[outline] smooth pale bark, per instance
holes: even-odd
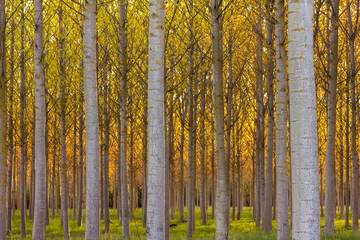
[[[99,127],[98,104],[97,79],[96,48],[96,0],[85,1],[84,12],[84,36],[83,41],[84,55],[83,59],[84,65],[84,81],[85,103],[85,117],[86,139],[86,216],[85,239],[99,239],[100,230],[99,201],[100,196],[99,191],[100,187],[99,170]]]
[[[120,91],[118,91],[118,95],[117,114],[117,126],[118,130],[117,132],[118,136],[117,141],[117,151],[118,149],[117,156],[117,171],[118,175],[117,182],[117,193],[118,191],[117,198],[117,218],[121,227],[122,223],[122,213],[121,194],[121,129],[120,104]]]
[[[121,189],[121,210],[122,232],[122,237],[126,239],[130,237],[130,224],[128,196],[127,169],[127,103],[127,92],[128,94],[127,85],[127,54],[126,49],[127,43],[126,24],[126,20],[127,8],[125,0],[121,0],[120,3],[120,69],[120,88],[119,92],[120,108],[121,115],[120,117],[121,121],[120,136],[121,140],[120,141],[121,145],[120,154],[120,167]]]
[[[109,89],[110,89],[110,83],[108,83],[108,78],[107,74],[108,68],[108,57],[107,44],[104,47],[105,54],[104,59],[103,75],[104,93],[103,105],[104,119],[104,159],[103,163],[104,163],[103,169],[104,195],[103,194],[104,211],[105,233],[109,232],[110,225],[109,202],[109,159],[110,137],[110,119],[108,98],[111,93]]]
[[[6,137],[7,108],[6,107],[6,53],[5,30],[6,23],[5,6],[5,0],[0,0],[0,63],[0,222],[3,224],[0,224],[0,239],[5,240],[6,238],[6,182],[6,169],[7,161],[6,144],[7,144]],[[10,189],[7,191],[11,191]]]
[[[272,232],[272,209],[273,187],[273,170],[274,134],[274,97],[273,82],[274,76],[273,72],[274,66],[274,55],[273,46],[274,41],[273,37],[274,31],[274,24],[272,23],[274,3],[274,0],[267,0],[266,5],[267,18],[266,19],[266,33],[267,55],[266,79],[267,83],[267,93],[268,97],[267,104],[268,120],[266,157],[266,176],[265,187],[264,191],[265,195],[264,202],[265,200],[262,222],[262,230],[265,232]]]
[[[130,112],[129,116],[130,122],[130,148],[129,175],[129,211],[129,217],[131,221],[133,219],[134,205],[134,133],[133,124],[134,126],[133,110],[131,107],[129,112]]]
[[[43,5],[42,0],[34,0],[34,19],[35,23],[34,44],[34,61],[35,99],[35,110],[36,114],[35,125],[35,188],[34,214],[34,218],[32,238],[35,240],[40,240],[45,239],[46,213],[46,169],[45,137],[46,113],[46,98],[44,70],[44,54],[43,27]]]
[[[15,31],[14,27],[15,27],[14,19],[11,24],[11,35],[10,58],[10,72],[9,95],[9,110],[8,133],[8,138],[9,146],[8,153],[9,151],[8,161],[8,165],[7,188],[8,189],[7,193],[7,199],[8,205],[7,214],[7,232],[10,233],[12,232],[12,205],[13,207],[12,200],[12,195],[10,189],[12,189],[12,174],[14,155],[14,125],[13,114],[13,110],[14,78],[14,47],[15,37],[14,35]],[[12,4],[15,2],[13,0]]]
[[[32,143],[31,167],[30,187],[30,192],[29,211],[29,215],[30,219],[34,220],[34,208],[35,202],[34,204],[35,196],[35,122],[36,116],[35,101],[33,101],[33,110],[32,129]]]
[[[211,215],[211,219],[214,220],[215,216],[216,200],[215,195],[216,197],[216,188],[215,171],[215,141],[213,137],[212,140],[212,145],[211,162],[211,167],[212,175],[211,184],[212,188],[211,193],[211,202],[212,208]]]
[[[277,209],[276,213],[277,225],[277,240],[286,240],[290,239],[289,225],[288,190],[287,151],[287,143],[288,139],[287,134],[287,103],[288,99],[287,92],[287,75],[286,56],[285,33],[285,13],[284,0],[275,0],[275,17],[276,21],[275,26],[275,36],[276,58],[276,111],[275,115],[276,119],[275,141],[276,147],[275,155],[276,161],[276,203]]]
[[[62,17],[62,5],[60,2],[59,13],[59,60],[60,64],[59,83],[59,92],[60,112],[61,146],[61,208],[62,224],[64,236],[64,239],[70,239],[68,216],[68,202],[67,169],[67,157],[66,134],[66,122],[65,118],[66,110],[65,84],[65,62],[63,57],[65,48],[64,43],[64,23]]]
[[[146,228],[147,210],[147,159],[148,137],[147,133],[148,129],[147,121],[147,92],[145,92],[143,100],[144,107],[143,112],[143,140],[142,138],[143,145],[142,160],[143,158],[142,173],[142,223],[144,228]]]
[[[330,59],[328,73],[329,71],[328,82],[328,107],[327,130],[327,139],[325,161],[325,218],[324,235],[333,236],[335,231],[334,227],[336,208],[336,192],[335,156],[336,125],[336,108],[337,80],[338,70],[337,72],[338,62],[338,24],[339,4],[339,0],[333,0],[328,4],[331,4],[331,19],[330,52]]]
[[[77,222],[77,226],[80,227],[82,223],[82,217],[83,191],[83,127],[84,129],[83,117],[84,113],[83,112],[83,106],[84,98],[82,93],[80,93],[79,106],[79,159],[78,180],[78,211]]]
[[[350,81],[351,103],[351,153],[353,173],[352,192],[351,199],[352,207],[351,205],[352,215],[352,228],[354,232],[359,232],[358,219],[358,190],[359,182],[358,184],[359,174],[358,170],[359,168],[356,140],[357,135],[356,128],[356,104],[355,87],[356,83],[355,48],[355,41],[357,33],[357,28],[353,29],[353,26],[351,16],[351,6],[349,1],[347,1],[347,11],[349,38],[349,45],[350,68]],[[359,11],[359,7],[357,2],[357,11]],[[357,26],[357,21],[354,25]]]
[[[228,163],[226,162],[224,145],[224,118],[223,79],[222,75],[223,71],[222,46],[222,28],[220,20],[221,18],[221,5],[222,1],[216,0],[211,0],[211,25],[212,47],[213,53],[212,60],[213,82],[213,94],[214,112],[215,134],[215,142],[216,170],[216,217],[216,239],[219,240],[227,239],[229,228],[228,224],[230,215],[228,185]]]
[[[165,73],[164,69],[165,63],[165,7],[164,0],[150,0],[149,25],[149,56],[148,79],[148,118],[149,142],[148,175],[148,199],[147,222],[147,240],[158,240],[165,239],[165,213],[165,197],[165,147],[165,102],[164,89]]]
[[[318,154],[317,123],[317,117],[314,70],[313,41],[313,7],[314,1],[290,1],[288,7],[288,24],[289,42],[288,46],[289,62],[289,77],[290,111],[291,161],[292,191],[292,239],[320,239],[320,222],[319,199],[319,177]]]

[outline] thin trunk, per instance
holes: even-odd
[[[359,188],[358,190],[359,182],[358,184],[359,174],[358,170],[359,166],[356,145],[356,138],[357,134],[356,129],[356,98],[355,93],[356,79],[355,60],[356,62],[355,55],[355,40],[357,33],[357,28],[353,29],[352,21],[351,16],[352,14],[350,10],[351,6],[348,0],[347,3],[347,11],[349,38],[349,42],[350,72],[350,81],[351,103],[351,151],[353,171],[353,175],[352,194],[351,198],[352,206],[351,211],[352,209],[352,227],[354,232],[359,232],[358,221],[358,194]],[[357,15],[359,10],[359,3],[357,3]],[[357,21],[354,25],[357,26]]]
[[[299,2],[291,1],[288,5],[289,14],[288,19],[289,47],[289,80],[291,141],[290,142],[292,155],[291,156],[292,188],[292,216],[293,220],[292,229],[292,239],[320,239],[320,222],[319,199],[319,179],[317,125],[316,96],[315,89],[314,67],[313,44],[313,1],[303,1]],[[305,202],[308,204],[300,204]]]
[[[187,105],[186,103],[184,108],[183,105],[179,100],[180,109],[181,123],[181,131],[180,148],[179,153],[180,151],[179,166],[179,219],[180,223],[184,222],[184,152],[185,132],[185,123],[187,112]]]
[[[5,38],[6,28],[5,0],[0,0],[0,63],[0,222],[3,224],[0,224],[0,239],[6,239],[6,176],[6,167],[7,163],[6,154],[6,143],[7,145],[6,136],[6,127],[7,117],[6,110],[7,112],[6,99],[6,40]],[[10,189],[7,191],[11,191]]]
[[[99,125],[97,81],[96,46],[96,0],[89,0],[84,2],[84,37],[83,42],[84,54],[83,58],[84,66],[84,82],[85,104],[86,146],[86,215],[85,238],[88,239],[99,239],[100,230],[99,207],[99,200],[100,196],[99,191],[100,184],[99,173]]]
[[[188,71],[189,77],[188,90],[189,112],[188,124],[189,123],[188,130],[189,128],[188,137],[188,173],[187,196],[187,207],[188,211],[187,228],[187,239],[192,239],[194,221],[193,223],[193,211],[195,207],[194,199],[195,191],[195,176],[194,167],[196,155],[195,146],[194,133],[195,135],[194,116],[194,87],[193,89],[194,81],[194,44],[193,21],[192,13],[193,9],[193,0],[189,0],[189,13],[190,17],[189,22],[189,46]]]
[[[127,93],[128,95],[127,86],[127,55],[126,48],[127,44],[126,23],[126,18],[127,8],[125,0],[120,0],[120,87],[119,96],[121,116],[121,140],[120,167],[121,171],[120,175],[121,179],[121,189],[122,229],[122,237],[126,239],[130,238],[130,228],[129,224],[130,220],[129,213],[128,194],[127,167],[127,104]]]
[[[148,200],[147,223],[147,239],[152,240],[165,239],[165,213],[165,198],[165,149],[165,102],[164,89],[165,73],[164,69],[165,63],[165,31],[164,27],[165,23],[165,7],[164,0],[150,0],[149,25],[149,49],[148,92],[149,146],[148,182]]]
[[[147,208],[147,149],[148,145],[147,136],[147,96],[146,92],[145,92],[143,100],[143,104],[144,108],[143,113],[143,140],[142,138],[143,144],[143,153],[142,157],[143,161],[142,170],[142,223],[144,228],[146,228]]]
[[[53,138],[53,151],[52,155],[53,159],[52,166],[52,194],[52,199],[51,203],[52,213],[52,217],[50,218],[54,219],[55,217],[55,208],[56,202],[55,198],[56,178],[56,151],[57,141],[56,143],[57,137],[57,133],[56,135],[57,129],[57,114],[55,114],[54,124],[53,129],[54,129]]]
[[[107,45],[105,45],[104,48],[105,51],[103,72],[104,95],[104,110],[103,108],[104,114],[104,159],[103,163],[104,163],[103,169],[104,195],[103,194],[104,211],[105,233],[109,232],[110,223],[109,204],[109,158],[110,136],[110,123],[109,108],[108,99],[111,94],[107,75],[108,67],[107,63],[108,59]]]
[[[12,173],[14,154],[14,138],[13,134],[14,130],[13,115],[13,105],[14,83],[14,47],[15,37],[14,35],[15,31],[14,27],[15,27],[14,19],[11,24],[11,36],[10,59],[10,77],[9,92],[10,90],[9,97],[9,121],[8,125],[9,133],[8,131],[9,137],[9,153],[8,176],[7,189],[9,189],[7,194],[8,196],[8,202],[7,225],[7,232],[10,233],[12,232],[12,216],[11,212],[12,208],[12,196],[10,190],[12,186]],[[21,119],[23,123],[23,116],[22,114]],[[12,5],[14,5],[14,1],[12,1]],[[22,131],[24,126],[23,125],[21,129]],[[25,103],[19,102],[23,105]],[[20,100],[24,100],[23,98]]]
[[[339,134],[338,136],[340,140],[339,167],[339,173],[340,177],[339,182],[339,218],[342,219],[343,219],[344,215],[344,181],[343,183],[344,175],[344,155],[343,136],[343,109],[342,105],[343,103],[341,101],[340,108],[340,117],[339,115],[340,123],[340,129]]]
[[[328,4],[331,4],[331,30],[330,43],[330,59],[328,73],[329,71],[328,84],[328,107],[327,130],[327,138],[325,162],[325,218],[324,235],[333,236],[335,231],[334,226],[336,207],[336,193],[335,189],[336,185],[335,172],[335,149],[336,127],[336,102],[337,84],[338,50],[338,24],[339,4],[339,0],[333,0]]]
[[[214,220],[215,216],[216,200],[216,188],[215,165],[215,147],[214,138],[212,138],[212,145],[211,162],[211,166],[212,172],[211,177],[212,175],[212,184],[211,197],[212,211],[211,215],[211,219]]]
[[[77,127],[76,129],[77,124],[76,107],[75,105],[74,123],[73,128],[74,128],[73,137],[73,175],[73,179],[72,184],[73,184],[72,188],[73,192],[73,201],[72,199],[73,205],[73,209],[72,220],[75,220],[76,218],[76,153],[77,144],[76,146],[77,131]],[[74,104],[77,102],[76,95],[75,93],[74,96]]]
[[[68,198],[67,185],[67,167],[66,134],[66,123],[65,116],[66,112],[65,83],[65,62],[63,56],[65,50],[64,41],[65,41],[64,37],[64,23],[62,17],[62,5],[60,2],[59,15],[59,52],[60,72],[59,77],[60,79],[59,86],[60,118],[61,134],[61,207],[62,223],[64,235],[64,239],[68,239],[70,238],[68,218],[68,201],[67,196]]]
[[[346,81],[346,125],[345,123],[346,129],[346,133],[345,137],[346,141],[346,163],[345,190],[345,227],[349,227],[349,217],[350,197],[350,152],[349,131],[349,125],[350,127],[349,111],[350,100],[349,85],[350,83],[349,76]]]
[[[201,92],[201,115],[200,130],[201,148],[200,169],[200,205],[201,213],[202,225],[206,225],[206,199],[205,201],[206,196],[205,191],[206,187],[205,180],[205,155],[206,151],[205,138],[205,105],[206,99],[205,101],[206,78],[206,74],[203,74],[202,79],[202,86],[203,88]]]
[[[266,173],[265,190],[264,188],[265,195],[265,199],[262,223],[262,230],[265,232],[272,232],[272,214],[273,182],[273,167],[274,137],[274,92],[273,88],[274,70],[274,43],[274,24],[272,23],[274,3],[274,0],[268,0],[266,3],[266,10],[267,14],[266,25],[266,34],[267,56],[266,80],[267,82],[267,93],[268,97],[267,104],[268,120],[267,141],[266,158]]]
[[[82,208],[83,200],[83,130],[84,126],[83,119],[83,101],[84,101],[82,92],[81,94],[80,92],[79,107],[79,155],[79,159],[78,180],[78,211],[77,222],[77,226],[80,227],[82,223]]]

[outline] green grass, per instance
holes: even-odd
[[[244,208],[244,210],[239,221],[231,221],[231,225],[229,235],[229,239],[239,240],[272,239],[276,239],[276,221],[272,222],[274,230],[270,233],[266,234],[261,232],[259,228],[256,227],[249,208]],[[206,240],[215,239],[215,221],[211,219],[211,209],[209,208],[207,219],[207,226],[201,226],[200,208],[196,208],[196,224],[195,231],[193,235],[193,239]],[[351,228],[345,228],[345,221],[337,216],[335,223],[335,228],[336,232],[334,237],[322,237],[322,239],[330,240],[341,239],[360,239],[360,235],[353,233]],[[121,239],[121,228],[118,221],[116,219],[116,210],[110,210],[110,218],[111,222],[110,227],[110,233],[104,235],[104,221],[101,221],[100,232],[101,230],[101,239]],[[134,214],[134,218],[131,222],[131,239],[146,239],[146,230],[142,227],[141,214],[141,209],[137,209]],[[179,212],[176,212],[175,219],[170,221],[170,224],[176,224],[176,226],[170,228],[170,239],[186,239],[187,223],[179,223]],[[60,224],[60,217],[58,213],[53,221],[50,218],[50,224],[46,228],[46,239],[63,239],[63,233]],[[84,239],[85,231],[85,217],[83,217],[83,224],[79,229],[76,225],[76,221],[71,220],[72,213],[69,209],[69,222],[71,239]],[[20,232],[20,214],[18,210],[13,217],[13,225],[12,234],[9,234],[7,239],[21,239]],[[27,239],[31,239],[32,227],[32,221],[28,219],[26,222],[27,235]],[[321,228],[323,231],[324,222],[324,218],[321,218]],[[187,214],[185,211],[185,219],[187,219]],[[350,217],[350,226],[351,224],[351,215]]]

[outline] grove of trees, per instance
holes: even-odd
[[[148,240],[171,239],[170,222],[186,223],[186,234],[182,238],[193,239],[199,225],[207,226],[210,221],[215,221],[214,237],[218,240],[231,238],[232,223],[240,220],[246,210],[251,216],[255,231],[270,233],[275,230],[277,239],[320,239],[322,235],[331,237],[336,235],[335,219],[344,219],[343,228],[350,228],[358,238],[360,209],[358,139],[357,129],[360,123],[358,72],[360,0],[109,0],[0,0],[0,240],[12,238],[15,219],[19,218],[21,238],[47,239],[47,227],[59,216],[63,239],[71,239],[71,219],[79,229],[85,224],[83,239],[98,239],[108,234],[114,224],[121,226],[121,234],[116,237],[126,239],[134,237],[133,223],[140,210],[142,225]],[[110,217],[116,212],[116,223]],[[325,220],[321,233],[321,217]],[[26,231],[30,222],[33,231]]]

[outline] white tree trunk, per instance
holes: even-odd
[[[285,9],[283,0],[276,0],[275,5],[275,20],[276,18],[275,31],[276,57],[276,127],[276,155],[276,200],[277,209],[276,213],[277,223],[277,240],[286,240],[290,239],[289,227],[288,188],[287,153],[287,84],[286,50],[285,39]]]
[[[150,0],[149,33],[149,58],[148,79],[148,113],[149,147],[148,170],[148,197],[147,220],[147,239],[152,240],[158,240],[165,239],[165,213],[165,197],[165,122],[164,88],[165,74],[164,68],[165,64],[164,60],[165,58],[165,9],[164,0]]]
[[[336,186],[335,161],[336,115],[336,109],[337,77],[338,55],[338,22],[339,4],[339,0],[333,0],[329,4],[333,5],[330,7],[332,14],[331,18],[330,55],[329,69],[328,70],[329,74],[328,83],[329,87],[328,92],[328,108],[327,131],[327,139],[325,161],[325,218],[324,235],[334,236],[334,224],[336,209],[336,194],[335,190]]]
[[[289,81],[290,103],[290,117],[291,157],[292,195],[292,229],[292,239],[320,239],[319,186],[318,148],[317,129],[317,119],[314,68],[313,47],[313,9],[314,1],[310,0],[304,1],[290,1],[288,6],[289,18],[288,33],[289,31]]]
[[[100,196],[99,193],[100,186],[99,169],[99,128],[98,105],[97,79],[96,56],[96,0],[85,1],[84,12],[84,61],[84,81],[85,103],[85,116],[86,138],[86,216],[85,239],[99,239],[100,230],[99,201]]]
[[[45,144],[45,135],[46,113],[46,104],[44,70],[44,61],[43,22],[43,7],[42,0],[34,0],[34,19],[35,23],[34,44],[34,63],[35,69],[34,73],[35,87],[35,112],[36,116],[35,123],[35,189],[34,217],[33,232],[32,238],[35,240],[40,240],[45,239],[45,227],[46,203],[46,167]]]

